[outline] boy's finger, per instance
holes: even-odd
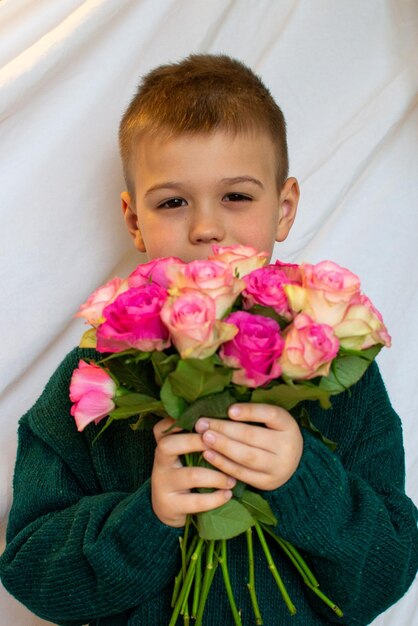
[[[211,510],[219,507],[227,501],[231,499],[232,495],[232,490],[215,490],[217,491],[202,494],[198,493],[191,493],[183,495],[182,509],[190,514],[194,514]]]
[[[218,419],[208,419],[204,418],[196,424],[196,429],[202,436],[205,443],[211,448],[214,443],[210,441],[210,437],[217,436],[227,437],[229,440],[241,443],[270,452],[274,449],[275,443],[272,439],[270,431],[263,426],[255,426],[254,424],[238,423],[234,421]]]
[[[171,427],[172,427],[175,422],[173,418],[169,417],[165,417],[157,422],[154,426],[153,429],[154,436],[157,442],[158,442],[160,438],[168,434],[176,433],[181,431],[181,429],[177,427],[172,428],[169,432],[165,432]]]
[[[176,490],[181,491],[193,489],[212,489],[216,490],[220,489],[227,490],[233,488],[236,483],[236,479],[221,472],[215,469],[212,469],[193,466],[195,467],[183,467],[176,472]]]
[[[263,423],[270,428],[277,430],[287,430],[290,425],[294,425],[295,421],[288,411],[278,406],[268,404],[254,403],[237,403],[230,406],[228,412],[230,419],[237,421],[254,422]]]
[[[202,452],[206,447],[200,435],[192,433],[182,433],[178,434],[163,436],[159,439],[155,452],[155,458],[158,463],[168,465],[176,461],[179,456],[183,454],[187,454],[193,452]]]
[[[259,471],[253,467],[244,466],[212,449],[204,452],[204,458],[223,473],[234,477],[238,480],[251,485],[256,488],[265,489],[270,489],[276,486],[274,483],[270,484],[271,476],[263,471]],[[264,459],[264,468],[266,467],[266,463]]]
[[[272,455],[273,450],[267,448],[267,443],[265,443],[265,448],[261,447],[261,444],[257,441],[257,446],[245,443],[241,440],[234,439],[220,432],[216,432],[209,430],[202,435],[202,439],[209,449],[204,452],[205,459],[212,463],[209,452],[213,451],[220,454],[224,457],[237,464],[255,471],[265,473],[266,467],[270,466],[273,460]]]

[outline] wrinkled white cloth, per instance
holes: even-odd
[[[404,422],[409,496],[418,502],[418,434],[414,421],[417,404],[416,330],[414,313],[418,310],[417,272],[418,222],[418,128],[416,43],[418,31],[418,7],[413,0],[379,0],[313,3],[308,0],[164,0],[37,0],[1,0],[0,5],[0,157],[2,324],[0,462],[0,529],[3,536],[11,500],[11,483],[16,447],[17,419],[34,401],[57,364],[78,341],[84,326],[71,317],[93,289],[116,274],[125,275],[140,261],[122,224],[119,195],[124,186],[117,150],[117,126],[142,74],[159,64],[178,60],[192,52],[227,53],[244,61],[260,74],[287,116],[291,174],[299,178],[302,194],[298,217],[288,240],[276,247],[275,258],[298,262],[331,259],[361,275],[363,289],[381,311],[393,337],[393,347],[380,353],[379,363],[394,405]],[[408,626],[418,622],[417,582],[402,600],[373,623],[378,626]],[[9,626],[39,626],[44,623],[0,590],[0,622]]]

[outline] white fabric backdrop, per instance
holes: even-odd
[[[18,417],[33,403],[51,373],[67,351],[77,343],[83,326],[71,316],[91,291],[116,273],[124,275],[140,261],[123,226],[119,208],[119,193],[123,185],[117,150],[117,125],[141,75],[157,64],[177,60],[193,52],[224,52],[243,60],[261,75],[284,110],[288,122],[291,171],[301,182],[302,196],[298,218],[289,239],[275,251],[278,259],[315,262],[328,257],[360,274],[364,289],[382,312],[393,336],[393,348],[381,354],[378,359],[394,405],[404,421],[409,493],[417,503],[418,435],[414,421],[417,405],[416,334],[413,313],[417,311],[418,171],[416,148],[418,142],[417,69],[418,5],[412,0],[316,0],[59,0],[3,0],[0,4],[0,154],[2,330],[0,437],[0,522],[3,537],[9,507]],[[417,582],[403,600],[374,623],[380,626],[410,626],[418,623]],[[0,594],[0,626],[37,626],[44,624],[2,590]]]

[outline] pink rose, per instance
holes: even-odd
[[[116,277],[105,284],[92,293],[84,304],[82,304],[79,311],[74,317],[84,317],[90,325],[96,327],[104,321],[103,310],[106,306],[112,302],[122,293],[128,289],[127,281],[120,278]]]
[[[209,296],[214,300],[216,308],[216,318],[220,319],[233,304],[236,299],[245,286],[244,280],[235,278],[230,265],[221,261],[196,260],[185,264],[172,266],[168,271],[170,277],[171,277],[170,292],[175,295],[185,289],[195,289]]]
[[[237,368],[233,375],[232,381],[236,384],[251,387],[259,387],[280,376],[281,372],[279,361],[284,345],[284,341],[281,335],[280,327],[275,320],[260,315],[256,315],[243,311],[236,311],[226,318],[227,322],[233,324],[238,328],[238,332],[234,338],[221,346],[219,354],[223,362],[230,367]]]
[[[352,300],[343,320],[334,329],[335,334],[339,338],[341,346],[348,349],[363,350],[377,344],[382,344],[388,347],[391,345],[391,338],[383,321],[381,314],[374,306],[368,297],[364,295],[357,295]]]
[[[335,336],[331,327],[325,324],[319,324],[315,322],[306,314],[299,314],[284,331],[285,345],[280,361],[283,373],[292,379],[310,379],[315,377],[328,375],[331,363],[339,351],[339,341]]]
[[[302,273],[299,265],[297,264],[285,263],[278,260],[275,262],[275,266],[285,274],[291,283],[302,284]]]
[[[270,265],[256,270],[246,275],[245,280],[246,287],[242,294],[244,307],[246,309],[250,309],[256,304],[268,307],[272,307],[278,315],[290,320],[292,317],[287,296],[283,288],[284,285],[291,282],[284,272],[274,265]]]
[[[105,308],[104,313],[106,321],[97,328],[97,351],[102,352],[118,352],[131,348],[135,348],[141,351],[163,350],[170,345],[168,331],[162,322],[160,316],[161,309],[167,297],[166,290],[155,284],[149,283],[141,287],[130,289],[119,296],[115,301]]]
[[[330,261],[324,261],[315,265],[304,264],[300,266],[302,277],[302,286],[296,285],[289,285],[284,287],[293,313],[303,312],[313,318],[316,322],[334,327],[342,321],[352,298],[359,293],[360,285],[358,277],[349,271]]]
[[[209,257],[209,260],[220,261],[230,264],[233,274],[241,278],[250,272],[263,266],[266,262],[268,258],[268,254],[265,252],[258,252],[253,248],[249,246],[227,246],[223,247],[215,245],[211,246],[215,256]]]
[[[175,264],[181,265],[185,263],[180,259],[176,257],[165,257],[153,260],[147,263],[138,265],[134,271],[129,275],[128,280],[129,287],[139,287],[148,283],[152,282],[164,288],[168,288],[169,280],[167,270]]]
[[[116,392],[116,384],[106,371],[100,367],[94,364],[89,364],[80,359],[78,368],[73,372],[70,385],[70,399],[74,403],[71,408],[71,414],[75,419],[78,431],[82,431],[89,423],[94,421],[96,424],[110,413],[115,407],[114,399]]]
[[[350,271],[331,261],[323,261],[315,265],[303,264],[300,267],[302,275],[302,283],[304,287],[316,289],[326,292],[327,298],[331,301],[339,302],[342,300],[349,301],[354,295],[360,291],[360,281],[358,277]]]
[[[182,358],[190,358],[203,359],[211,355],[216,351],[220,344],[232,338],[237,331],[234,326],[222,322],[216,319],[216,309],[214,300],[205,294],[195,290],[185,289],[177,296],[170,297],[163,306],[161,313],[161,317],[165,325],[169,329],[172,341]]]

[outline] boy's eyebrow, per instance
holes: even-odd
[[[252,183],[258,186],[262,189],[264,189],[264,185],[260,180],[255,178],[251,176],[238,176],[236,177],[229,177],[221,179],[221,183],[226,184],[236,184],[248,182]],[[146,191],[145,196],[147,196],[158,190],[167,188],[174,189],[178,189],[180,190],[184,187],[181,183],[173,181],[165,181],[165,182],[153,185]]]
[[[149,195],[158,190],[163,189],[169,188],[172,189],[177,189],[181,190],[183,188],[182,187],[181,183],[176,182],[172,181],[164,181],[166,182],[156,184],[152,186],[146,191],[145,196],[145,197]]]
[[[235,177],[223,178],[221,182],[223,183],[230,184],[236,184],[246,182],[254,183],[255,184],[264,190],[264,186],[260,180],[255,178],[251,176],[237,176],[239,177]]]

